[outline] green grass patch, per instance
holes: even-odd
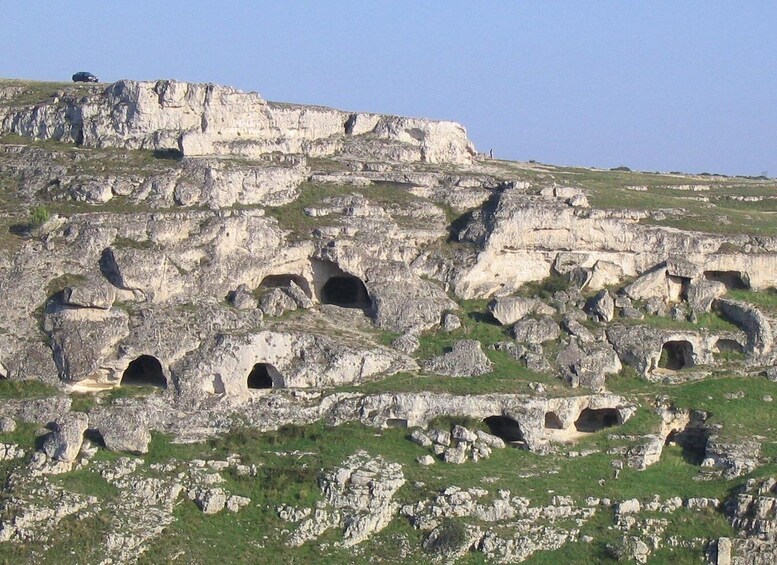
[[[54,387],[41,381],[35,380],[20,380],[0,379],[0,399],[37,399],[55,396],[60,392]]]

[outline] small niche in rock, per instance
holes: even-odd
[[[260,283],[260,288],[280,288],[289,287],[292,282],[299,286],[308,298],[312,298],[312,293],[308,281],[303,277],[299,275],[289,274],[278,274],[276,275],[267,275]]]
[[[386,426],[390,428],[408,428],[408,420],[400,418],[390,418],[386,420]]]
[[[247,385],[249,389],[266,389],[273,388],[273,386],[281,380],[281,375],[274,366],[268,363],[256,363],[253,367],[247,378]]]
[[[731,339],[721,338],[716,341],[715,347],[715,352],[724,354],[727,353],[736,353],[740,354],[744,352],[744,348],[738,341]]]
[[[496,415],[485,418],[483,421],[487,426],[491,434],[499,437],[506,442],[515,444],[524,442],[524,437],[522,431],[518,422],[507,416]]]
[[[130,363],[124,372],[120,382],[121,386],[150,386],[167,389],[167,380],[164,374],[160,361],[155,357],[148,355],[141,355]]]
[[[547,429],[563,429],[563,426],[561,420],[555,412],[546,412],[544,419],[544,427]]]
[[[659,360],[658,367],[674,371],[678,371],[682,369],[694,366],[693,355],[693,348],[690,342],[683,340],[681,341],[669,341],[663,344],[661,355]]]
[[[740,271],[704,271],[704,276],[707,280],[721,282],[725,285],[728,290],[746,289],[750,289],[750,284],[742,274]]]
[[[596,409],[586,408],[580,414],[574,424],[577,431],[581,432],[592,433],[600,430],[618,425],[622,423],[620,417],[619,412],[613,408]]]
[[[676,295],[671,298],[683,301],[687,301],[688,289],[690,285],[691,279],[686,277],[671,275],[667,275],[667,277],[673,290]]]
[[[371,301],[366,287],[362,281],[357,277],[349,275],[331,276],[321,289],[321,302],[347,308],[367,309],[371,307]]]

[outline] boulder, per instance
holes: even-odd
[[[116,288],[103,279],[88,279],[80,283],[64,288],[62,295],[62,301],[65,305],[88,308],[110,309],[113,304],[116,297]]]
[[[232,304],[232,306],[239,310],[254,310],[257,306],[257,301],[253,294],[246,285],[239,285],[234,291],[230,291],[227,297],[228,301]]]
[[[541,344],[547,341],[552,341],[557,339],[560,334],[560,329],[557,323],[551,317],[544,317],[538,320],[529,318],[521,320],[513,326],[511,333],[516,341],[531,344]]]
[[[587,302],[585,311],[591,315],[595,319],[601,322],[610,322],[614,318],[615,308],[614,301],[608,290],[604,289],[597,294]]]
[[[482,375],[491,372],[493,364],[482,350],[480,342],[473,340],[461,340],[454,343],[451,351],[444,354],[427,360],[423,365],[424,370],[436,374],[458,377]]]
[[[491,313],[498,321],[504,325],[511,325],[521,320],[526,316],[530,314],[537,314],[552,315],[556,310],[535,298],[528,298],[516,296],[511,297],[500,297],[493,300],[488,304],[488,308]]]
[[[273,288],[260,298],[260,308],[265,316],[272,317],[279,317],[286,313],[297,309],[297,302],[280,288]]]
[[[709,312],[714,301],[725,294],[727,290],[725,284],[721,282],[704,279],[692,280],[689,285],[687,291],[687,301],[693,311],[698,312]]]
[[[444,331],[449,332],[453,331],[461,327],[462,324],[460,318],[454,314],[446,313],[443,317],[441,326]]]
[[[142,409],[122,408],[97,409],[91,413],[91,424],[99,433],[108,450],[138,454],[147,453],[151,437],[147,424],[146,414]]]
[[[81,448],[85,431],[87,430],[89,420],[86,414],[78,412],[73,412],[59,418],[54,424],[54,431],[45,438],[42,448],[46,455],[52,459],[67,462],[73,462],[77,457]]]

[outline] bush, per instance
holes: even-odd
[[[466,529],[463,523],[447,518],[441,522],[439,526],[432,531],[424,543],[424,547],[428,552],[440,555],[447,555],[455,553],[460,550],[467,541]]]
[[[35,206],[30,212],[30,216],[29,225],[32,230],[39,227],[46,223],[50,218],[50,214],[47,208],[43,206]]]

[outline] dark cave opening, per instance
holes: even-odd
[[[267,389],[272,388],[280,379],[280,374],[273,365],[266,363],[256,363],[253,367],[247,378],[247,385],[249,389]]]
[[[677,371],[694,366],[693,355],[693,348],[690,342],[683,340],[681,341],[669,341],[663,344],[661,355],[659,360],[658,367],[670,370]]]
[[[331,276],[321,289],[321,302],[347,308],[353,308],[366,309],[371,307],[371,301],[365,285],[359,278],[349,275]]]
[[[164,375],[161,363],[157,358],[149,355],[141,355],[130,363],[124,372],[120,384],[123,386],[151,386],[161,388],[167,388],[167,380]]]
[[[622,424],[618,410],[611,408],[593,409],[587,408],[582,410],[578,418],[574,424],[577,431],[591,433],[607,428]]]

